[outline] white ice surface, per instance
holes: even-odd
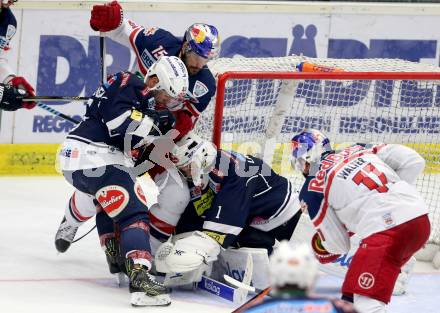
[[[1,177],[0,185],[0,313],[24,312],[65,313],[91,312],[96,313],[103,312],[108,313],[133,311],[158,312],[172,312],[211,313],[230,312],[237,306],[202,291],[194,292],[177,291],[172,294],[173,303],[169,307],[157,308],[132,308],[129,304],[129,295],[127,289],[117,287],[116,281],[108,272],[106,262],[95,231],[82,240],[72,246],[66,254],[57,254],[54,245],[54,236],[64,212],[66,202],[70,195],[72,189],[61,177],[43,177],[23,178]],[[408,295],[393,298],[388,312],[408,313],[413,312],[440,313],[438,302],[440,291],[440,272],[434,272],[430,266],[425,264],[417,264],[418,270],[424,272],[413,275],[410,282]],[[322,276],[317,284],[320,289],[331,289],[330,294],[338,296],[337,290],[342,280],[329,276]],[[90,221],[79,230],[79,236],[92,227],[94,222]]]

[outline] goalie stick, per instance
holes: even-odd
[[[246,288],[242,288],[238,285],[238,289],[232,287],[205,276],[202,276],[202,279],[197,285],[198,288],[209,292],[225,299],[231,301],[235,303],[242,303],[246,300],[249,290]],[[247,287],[251,282],[253,270],[253,262],[252,255],[248,254],[245,271],[244,270],[243,281],[239,283]],[[229,282],[226,278],[230,276],[224,275],[225,279],[228,283]],[[232,280],[237,281],[231,277]]]

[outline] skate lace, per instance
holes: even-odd
[[[72,226],[67,224],[67,222],[64,222],[60,227],[57,233],[56,239],[62,239],[66,240],[70,242],[73,240],[78,229],[78,227]]]

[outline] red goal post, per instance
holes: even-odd
[[[440,68],[432,65],[391,59],[366,59],[360,60],[316,59],[292,56],[280,58],[222,58],[208,64],[217,78],[217,92],[215,100],[201,116],[197,131],[206,139],[212,139],[217,146],[237,150],[243,143],[251,141],[265,147],[269,138],[276,138],[276,148],[271,160],[274,169],[289,177],[297,188],[302,184],[302,178],[290,170],[284,171],[290,151],[289,142],[294,133],[309,127],[321,129],[336,147],[357,142],[380,142],[405,144],[415,149],[425,158],[427,166],[423,175],[418,179],[417,186],[429,204],[432,227],[431,243],[440,244]],[[322,66],[325,72],[298,72],[297,67],[302,61]]]

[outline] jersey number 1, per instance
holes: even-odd
[[[387,179],[384,173],[380,172],[373,164],[369,163],[363,167],[359,172],[354,175],[353,180],[357,185],[363,184],[370,190],[375,190],[380,193],[383,193],[388,191],[387,183]],[[380,182],[380,184],[371,178],[373,175],[377,177]]]

